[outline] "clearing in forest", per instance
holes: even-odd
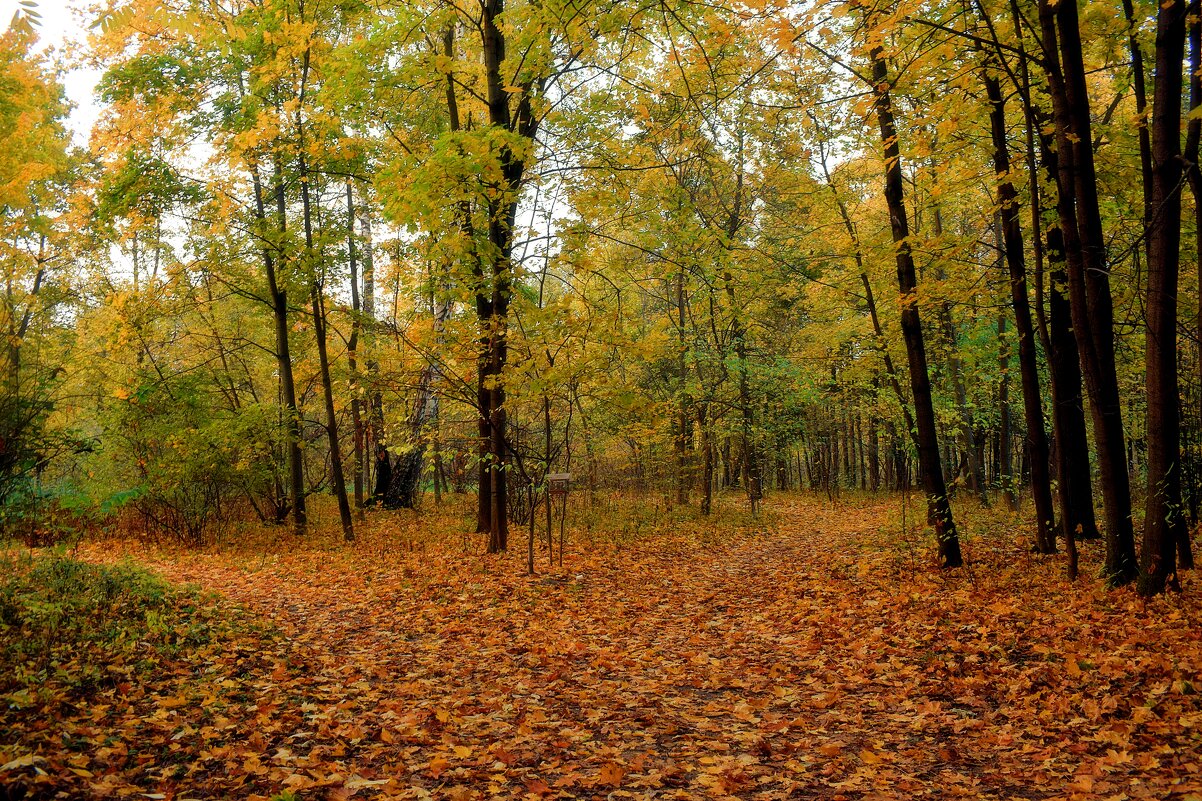
[[[1202,794],[1202,615],[1197,578],[1185,575],[1184,591],[1144,602],[1130,590],[1107,592],[1095,578],[1102,545],[1085,544],[1083,580],[1068,584],[1061,559],[1032,557],[1019,533],[998,523],[966,527],[967,569],[941,573],[929,563],[930,545],[900,528],[900,499],[875,499],[835,505],[809,497],[777,495],[762,521],[660,529],[569,548],[563,567],[527,577],[522,542],[498,558],[465,551],[458,539],[422,535],[412,519],[373,515],[352,547],[314,539],[192,553],[128,546],[133,556],[174,582],[193,582],[221,596],[201,601],[239,623],[207,644],[165,655],[145,649],[84,689],[10,695],[0,715],[0,782],[29,798],[724,798],[1201,798]],[[109,543],[81,548],[87,561],[113,561],[121,548]],[[153,670],[138,673],[137,658],[152,659]]]

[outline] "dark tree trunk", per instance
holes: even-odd
[[[1012,472],[1012,456],[1010,450],[1012,436],[1009,393],[1010,347],[1006,340],[1006,316],[1000,313],[997,324],[1000,374],[998,393],[998,405],[999,423],[995,438],[993,460],[995,465],[994,480],[1001,488],[1002,495],[1008,509],[1016,512],[1018,508],[1014,478]],[[1049,487],[1049,505],[1051,500]]]
[[[876,420],[870,418],[869,423],[868,458],[869,480],[869,488],[874,493],[879,491],[881,483],[881,471],[879,447],[879,439]]]
[[[1055,115],[1060,193],[1075,200],[1075,219],[1060,219],[1066,248],[1071,314],[1090,402],[1106,518],[1106,581],[1115,587],[1132,581],[1138,573],[1131,515],[1131,496],[1115,358],[1113,310],[1093,155],[1093,140],[1076,0],[1062,0],[1053,8],[1049,0],[1039,0],[1039,11],[1044,33],[1044,51]],[[1058,37],[1060,68],[1055,64]]]
[[[1180,257],[1181,189],[1183,174],[1180,146],[1182,73],[1187,22],[1186,0],[1167,0],[1158,6],[1152,130],[1152,216],[1148,239],[1146,318],[1147,480],[1145,526],[1143,535],[1140,590],[1143,595],[1155,595],[1168,587],[1177,589],[1176,550],[1186,524],[1181,510],[1180,407],[1177,368],[1177,294]]]
[[[1202,168],[1199,164],[1199,152],[1202,139],[1202,117],[1197,116],[1202,103],[1202,3],[1195,0],[1191,5],[1189,37],[1190,49],[1189,63],[1191,112],[1189,119],[1185,163],[1188,178],[1194,200],[1195,230],[1195,251],[1199,300],[1195,326],[1197,341],[1198,399],[1199,407],[1195,413],[1194,423],[1197,431],[1197,445],[1202,447]],[[1194,563],[1190,540],[1190,530],[1183,530],[1178,541],[1177,557],[1179,569],[1193,569]],[[1194,468],[1189,494],[1195,504],[1202,493],[1198,485],[1202,471],[1202,463]],[[1196,527],[1198,515],[1195,510],[1194,523]]]
[[[479,515],[481,525],[487,522],[489,553],[504,551],[508,543],[508,522],[506,510],[507,451],[504,373],[508,358],[507,324],[513,277],[512,252],[515,221],[526,167],[521,155],[507,145],[501,144],[500,169],[504,197],[487,200],[489,249],[491,253],[487,303],[479,296],[477,306],[482,345],[479,394],[483,453]],[[481,5],[480,30],[489,125],[514,134],[533,145],[538,129],[538,119],[531,104],[531,97],[543,87],[530,80],[523,84],[519,93],[513,93],[511,83],[500,71],[506,56],[506,36],[499,24],[505,10],[504,0],[485,0]],[[517,110],[511,109],[510,102],[516,94]],[[486,474],[490,488],[484,492]]]
[[[712,503],[714,480],[714,452],[713,437],[708,420],[708,403],[699,403],[697,407],[698,425],[702,440],[702,454],[703,458],[702,477],[702,494],[700,510],[702,515],[709,515],[712,510]]]
[[[1059,488],[1060,530],[1068,548],[1077,540],[1094,540],[1102,538],[1095,519],[1090,463],[1078,345],[1072,326],[1063,230],[1057,225],[1047,230],[1045,251],[1050,267],[1048,295],[1048,358],[1053,407],[1053,427],[1056,443],[1056,465]],[[1059,177],[1058,160],[1050,134],[1041,134],[1039,139],[1042,164],[1050,180],[1056,182]],[[1071,221],[1065,228],[1074,231],[1071,191],[1057,194],[1058,219]]]
[[[958,536],[943,478],[922,326],[917,297],[917,276],[909,242],[909,225],[905,207],[900,151],[891,102],[887,67],[880,46],[875,46],[871,52],[873,90],[886,168],[885,197],[890,212],[892,236],[895,247],[897,274],[902,306],[901,327],[906,345],[915,410],[920,474],[928,506],[928,524],[934,528],[938,544],[939,563],[944,568],[957,567],[963,563]]]
[[[1152,222],[1153,209],[1152,186],[1152,147],[1147,120],[1146,82],[1143,52],[1137,34],[1138,23],[1136,19],[1132,0],[1122,0],[1123,11],[1128,27],[1128,45],[1131,58],[1132,76],[1132,86],[1136,104],[1141,173],[1141,185],[1143,200],[1143,221],[1144,231],[1148,230]]]
[[[677,430],[674,439],[676,477],[676,503],[683,506],[688,504],[688,492],[689,476],[687,452],[689,435],[691,434],[692,422],[686,388],[688,374],[686,326],[685,275],[683,265],[676,277],[675,286],[675,303],[678,356],[678,368],[681,385],[679,389],[677,404]]]
[[[1019,363],[1023,397],[1027,447],[1030,455],[1033,500],[1037,522],[1035,548],[1039,553],[1053,553],[1056,549],[1054,531],[1054,509],[1051,490],[1049,447],[1045,428],[1038,368],[1034,325],[1030,311],[1026,278],[1025,251],[1022,233],[1018,193],[1009,178],[1011,165],[1007,143],[1004,100],[998,80],[989,72],[992,65],[987,64],[983,76],[987,97],[991,106],[990,115],[995,173],[1002,177],[997,189],[1004,255],[1007,267],[1019,349]]]
[[[427,363],[420,376],[413,408],[407,424],[410,442],[410,447],[397,457],[392,467],[390,481],[383,496],[384,505],[388,508],[416,508],[420,494],[419,487],[425,464],[425,456],[430,438],[430,427],[437,421],[440,405],[437,385],[442,375],[434,356]],[[438,344],[441,344],[444,328],[452,310],[452,304],[444,298],[434,300],[432,329]]]

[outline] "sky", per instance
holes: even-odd
[[[81,65],[83,49],[80,44],[86,37],[86,25],[75,10],[83,3],[61,0],[37,0],[36,10],[42,17],[37,28],[42,49],[51,53],[54,60],[60,62],[67,71],[61,78],[69,100],[74,104],[70,120],[76,143],[81,146],[86,145],[92,125],[100,111],[94,99],[94,90],[101,73]],[[0,0],[0,29],[6,29],[19,6],[18,0]]]

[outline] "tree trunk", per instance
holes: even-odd
[[[326,428],[330,450],[332,487],[337,500],[344,539],[351,542],[354,538],[352,513],[346,490],[329,361],[327,335],[321,272],[320,257],[315,247],[312,226],[312,207],[309,188],[309,174],[303,154],[303,141],[302,137],[302,153],[298,162],[301,178],[301,193],[306,255],[310,271],[310,292],[315,335],[319,359],[319,367],[326,418]]]
[[[1176,548],[1185,526],[1181,505],[1180,417],[1177,366],[1177,295],[1180,257],[1181,189],[1183,174],[1180,143],[1182,76],[1187,20],[1187,0],[1167,0],[1158,6],[1152,130],[1152,181],[1151,206],[1154,211],[1148,236],[1146,319],[1147,482],[1145,526],[1143,535],[1140,590],[1143,595],[1155,595],[1168,587],[1177,589]]]
[[[1019,350],[1019,364],[1023,397],[1027,447],[1031,465],[1032,495],[1037,521],[1035,547],[1039,553],[1052,553],[1056,550],[1054,531],[1054,507],[1051,494],[1050,459],[1043,412],[1038,368],[1034,325],[1030,311],[1026,279],[1025,252],[1020,219],[1018,193],[1009,178],[1011,166],[1006,135],[1004,98],[998,80],[988,71],[991,65],[987,64],[983,76],[989,102],[995,173],[1001,177],[997,189],[1003,248],[1007,268]]]
[[[1012,472],[1011,437],[1011,425],[1009,387],[1010,354],[1006,336],[1007,330],[1005,314],[999,314],[997,325],[999,352],[999,369],[1000,373],[998,395],[999,426],[996,432],[994,458],[996,465],[994,480],[1000,485],[1003,498],[1009,511],[1018,511],[1014,479]],[[1048,500],[1050,505],[1050,487]]]
[[[875,45],[871,52],[873,92],[885,163],[885,198],[890,214],[901,303],[901,327],[906,345],[917,428],[919,467],[928,507],[928,524],[934,528],[938,544],[939,565],[946,568],[957,567],[963,564],[959,541],[942,473],[930,381],[917,294],[917,276],[909,241],[909,225],[905,207],[900,151],[891,102],[887,68],[881,46]]]
[[[1152,180],[1153,167],[1152,162],[1152,146],[1150,138],[1147,117],[1146,84],[1143,53],[1137,35],[1138,22],[1135,18],[1134,6],[1131,0],[1122,0],[1124,16],[1128,26],[1128,46],[1131,59],[1132,75],[1132,85],[1136,106],[1141,172],[1141,187],[1143,199],[1143,226],[1146,233],[1151,226],[1154,206]]]
[[[501,179],[504,191],[501,198],[492,197],[487,203],[489,248],[492,254],[487,304],[478,299],[477,308],[483,348],[479,387],[482,445],[488,465],[482,464],[480,514],[481,524],[487,518],[490,553],[507,549],[508,525],[506,510],[507,453],[504,373],[508,357],[507,325],[513,275],[512,251],[515,222],[525,170],[524,159],[507,144],[502,144],[500,155]],[[505,11],[504,0],[485,0],[481,5],[480,30],[489,124],[501,130],[515,133],[533,146],[539,123],[531,104],[531,96],[542,87],[529,81],[519,87],[522,91],[515,94],[509,80],[500,71],[506,56],[506,38],[498,22]],[[486,497],[483,480],[487,468],[490,487]],[[516,112],[510,108],[510,97],[518,97]]]
[[[282,249],[286,225],[284,189],[278,159],[274,165],[273,188],[276,200],[276,232],[280,239],[273,245],[264,239],[262,254],[275,325],[276,357],[280,391],[286,424],[290,496],[295,532],[298,536],[305,533],[307,522],[299,409],[298,411],[289,342],[288,300],[286,290],[280,283],[276,267],[285,258]],[[256,219],[266,228],[266,207],[262,183],[257,166],[252,165],[251,172],[256,204]]]
[[[738,387],[741,418],[742,464],[746,478],[746,489],[753,514],[758,511],[762,497],[762,468],[754,428],[754,414],[750,393],[748,355],[746,340],[747,332],[736,297],[732,274],[728,267],[723,270],[722,277],[731,312],[731,337],[734,344],[738,368]],[[726,228],[727,241],[732,244],[743,224],[742,215],[743,193],[742,136],[740,131],[738,157],[740,161],[736,179],[735,194]]]
[[[1048,0],[1040,0],[1039,7],[1048,75],[1055,117],[1061,195],[1075,200],[1075,218],[1070,229],[1069,220],[1060,219],[1066,248],[1071,314],[1090,402],[1106,518],[1106,576],[1112,587],[1128,583],[1139,573],[1135,555],[1130,488],[1115,359],[1113,310],[1094,163],[1091,123],[1076,0],[1062,0],[1053,8]],[[1059,38],[1060,71],[1054,61]]]
[[[958,335],[952,315],[950,302],[945,300],[939,305],[938,318],[947,347],[947,365],[960,419],[960,432],[957,438],[961,457],[960,463],[967,465],[967,474],[969,489],[977,494],[982,505],[988,506],[989,501],[984,478],[984,471],[977,438],[974,416],[968,403],[963,366],[958,347]],[[941,208],[936,204],[933,209],[933,233],[937,238],[943,235]],[[951,481],[955,473],[951,467],[952,459],[948,459],[949,464],[945,465],[945,481]],[[941,269],[936,269],[937,279],[944,280],[946,276]]]
[[[353,435],[353,451],[354,465],[353,476],[354,506],[361,521],[364,514],[365,433],[361,397],[361,380],[357,365],[359,337],[361,328],[361,302],[360,298],[357,253],[355,238],[355,213],[352,183],[348,182],[346,186],[347,221],[347,244],[352,302],[352,315],[351,332],[348,342],[348,363],[351,380],[352,399],[351,404]]]
[[[688,466],[687,455],[688,437],[691,432],[691,418],[686,388],[688,372],[687,355],[685,290],[684,288],[685,276],[683,265],[676,276],[675,287],[675,302],[678,356],[678,365],[681,385],[679,389],[677,403],[677,429],[674,444],[676,463],[676,503],[683,506],[688,504]]]
[[[1075,541],[1101,539],[1095,517],[1078,343],[1072,325],[1066,265],[1067,257],[1064,232],[1058,225],[1047,230],[1045,252],[1050,266],[1048,300],[1048,359],[1053,408],[1053,428],[1056,444],[1056,465],[1059,488],[1060,530],[1070,551],[1070,573]],[[1041,160],[1050,181],[1059,182],[1059,166],[1051,135],[1041,133],[1039,139]],[[1057,193],[1057,213],[1062,225],[1067,220],[1066,230],[1074,231],[1071,191]]]
[[[701,514],[707,516],[711,514],[714,482],[714,452],[713,435],[708,423],[708,403],[699,403],[697,407],[698,425],[702,440],[702,457],[703,455]]]
[[[878,432],[875,419],[870,418],[869,425],[868,459],[869,463],[869,488],[874,493],[879,491],[881,483],[881,470]]]
[[[365,430],[364,457],[361,479],[365,487],[372,485],[372,460],[365,455],[375,449],[377,472],[381,460],[388,464],[388,455],[384,447],[384,423],[382,394],[378,380],[379,366],[369,337],[366,364],[367,397],[367,425]],[[359,220],[361,233],[362,269],[362,316],[368,335],[372,333],[376,322],[375,308],[374,252],[370,214],[369,210],[361,206]],[[377,480],[372,493],[374,497],[380,497],[388,483]]]
[[[1190,47],[1189,67],[1190,83],[1190,108],[1185,163],[1194,203],[1195,227],[1195,253],[1197,268],[1197,282],[1200,299],[1194,326],[1198,345],[1197,354],[1197,365],[1199,384],[1198,398],[1199,406],[1195,418],[1198,434],[1198,445],[1202,447],[1202,168],[1199,164],[1199,151],[1202,140],[1202,117],[1197,116],[1202,103],[1202,3],[1195,0],[1191,5],[1189,37]],[[1186,529],[1182,532],[1177,544],[1177,560],[1180,569],[1193,569],[1194,563],[1190,540],[1190,531]],[[1201,493],[1198,484],[1201,467],[1194,472],[1190,496],[1196,499]]]

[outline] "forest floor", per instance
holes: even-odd
[[[193,582],[222,596],[214,602],[258,622],[226,642],[163,663],[150,681],[118,684],[83,698],[0,712],[0,778],[33,798],[488,798],[682,798],[807,799],[1024,798],[1202,799],[1202,580],[1186,573],[1183,592],[1144,603],[1130,590],[1106,591],[1096,578],[1102,545],[1084,545],[1082,580],[1066,582],[1063,558],[1028,554],[1020,522],[993,511],[965,519],[967,569],[942,573],[898,497],[850,498],[838,504],[806,495],[775,495],[759,520],[726,510],[711,524],[656,509],[654,523],[573,530],[562,568],[548,566],[540,549],[536,576],[526,575],[524,533],[505,556],[484,556],[464,534],[467,507],[418,514],[371,513],[355,544],[343,546],[328,531],[297,542],[280,531],[197,552],[106,540],[80,546],[81,558],[109,562],[129,555],[175,582]]]

